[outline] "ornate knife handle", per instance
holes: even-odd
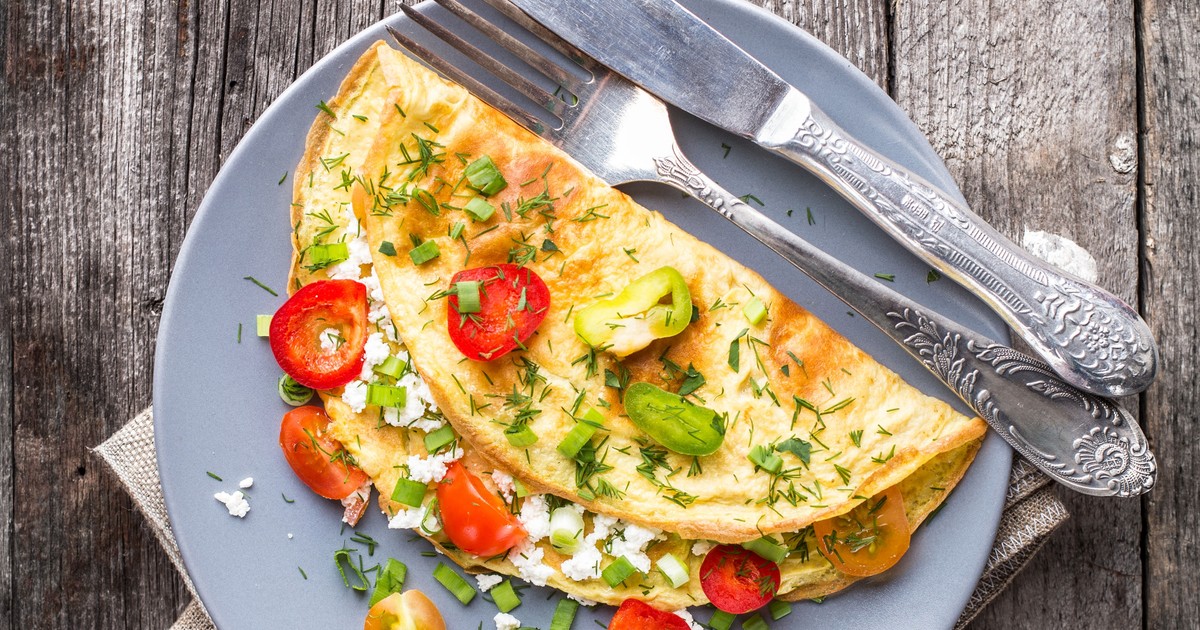
[[[673,155],[654,160],[659,180],[683,190],[715,210],[788,260],[886,333],[951,389],[1017,451],[1058,482],[1084,494],[1131,497],[1147,492],[1155,484],[1156,464],[1143,433],[1133,418],[1116,404],[1078,389],[1063,381],[1045,364],[969,330],[886,287],[813,246],[721,188],[690,163],[675,146]]]
[[[1086,391],[1115,398],[1145,390],[1156,374],[1157,349],[1148,326],[1129,305],[1095,285],[1065,275],[1029,255],[949,195],[856,141],[798,91],[784,99],[758,141],[810,170],[855,205],[905,247],[983,299],[1065,380]]]

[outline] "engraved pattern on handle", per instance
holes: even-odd
[[[1156,348],[1148,327],[1135,312],[1113,295],[1089,284],[1071,279],[1033,260],[980,219],[940,191],[906,173],[873,152],[853,141],[822,113],[814,110],[806,116],[790,146],[780,147],[785,153],[798,151],[875,208],[873,218],[907,237],[909,246],[951,277],[966,279],[975,284],[974,289],[986,291],[994,308],[1060,373],[1074,384],[1097,393],[1113,396],[1139,392],[1150,384],[1156,371]]]

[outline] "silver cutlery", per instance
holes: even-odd
[[[846,198],[905,247],[982,298],[1064,379],[1083,390],[1112,398],[1147,389],[1156,374],[1157,349],[1148,326],[1131,307],[1099,287],[1063,273],[1029,255],[973,213],[965,204],[854,139],[807,97],[673,0],[512,0],[526,13],[585,53],[660,98],[708,122],[749,139],[808,169]]]
[[[662,182],[682,190],[715,210],[788,260],[889,335],[957,394],[1017,451],[1059,482],[1080,492],[1096,495],[1137,496],[1154,485],[1156,466],[1145,438],[1132,416],[1111,402],[1082,391],[1059,379],[1047,365],[977,334],[887,288],[813,246],[727,192],[690,163],[677,146],[664,103],[571,46],[503,0],[486,0],[490,5],[580,65],[592,78],[583,81],[455,0],[435,1],[577,97],[567,100],[550,93],[417,10],[404,6],[405,13],[421,26],[547,109],[562,122],[551,127],[415,40],[389,27],[392,36],[409,52],[564,151],[612,185],[636,181]]]

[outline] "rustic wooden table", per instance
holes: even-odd
[[[359,30],[398,8],[396,0],[146,0],[139,2],[10,0],[0,3],[4,81],[0,102],[0,490],[0,628],[166,628],[189,599],[180,579],[117,481],[87,452],[150,402],[154,338],[171,267],[198,204],[224,159],[271,101],[311,64]],[[1125,402],[1142,420],[1160,464],[1159,488],[1141,500],[1098,500],[1062,493],[1073,516],[1012,586],[973,625],[978,628],[1159,628],[1200,626],[1199,455],[1186,434],[1198,405],[1194,311],[1200,271],[1197,180],[1200,175],[1200,3],[1193,0],[812,0],[757,0],[837,49],[887,90],[931,138],[975,210],[1018,241],[1026,229],[1063,234],[1097,255],[1101,284],[1140,308],[1162,344],[1161,379],[1148,393]]]

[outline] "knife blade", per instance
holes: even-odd
[[[749,139],[810,170],[867,215],[897,241],[950,278],[968,288],[1000,315],[1059,375],[1076,387],[1103,396],[1123,396],[1147,389],[1156,375],[1158,352],[1149,328],[1134,309],[1100,287],[1063,273],[1034,258],[982,220],[953,195],[947,193],[854,139],[805,95],[673,0],[510,0],[515,5],[574,46],[660,98],[712,124]]]

